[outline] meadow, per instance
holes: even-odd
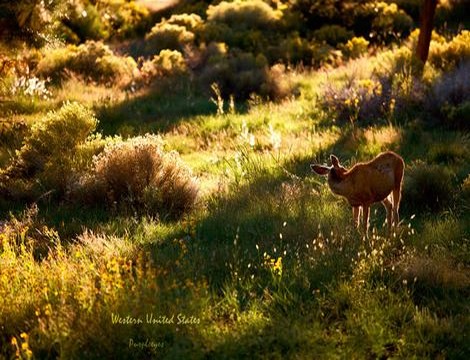
[[[135,27],[108,25],[75,20],[85,31],[73,35],[109,40],[68,41],[67,45],[1,45],[0,113],[0,358],[123,359],[319,359],[410,358],[467,359],[470,355],[470,147],[469,124],[470,78],[470,32],[464,29],[433,34],[428,62],[420,68],[413,57],[418,31],[411,29],[401,40],[381,38],[380,44],[369,44],[352,24],[348,34],[332,28],[314,34],[329,41],[317,42],[292,29],[290,41],[277,49],[262,41],[262,30],[274,37],[291,30],[288,2],[249,1],[207,3],[192,1],[171,10],[154,25],[141,25],[154,19],[139,7],[129,10],[140,22],[122,21]],[[369,159],[387,149],[401,154],[406,164],[399,226],[388,235],[382,205],[373,206],[369,238],[354,227],[350,206],[343,199],[332,194],[325,179],[310,172],[310,163],[327,163],[333,153],[348,167]],[[243,18],[260,31],[251,31],[253,38],[243,42],[236,34],[250,31],[241,25],[238,10],[247,4]],[[373,30],[380,34],[389,34],[380,21],[376,21]],[[329,44],[331,34],[344,40]],[[404,25],[405,14],[393,9]],[[85,2],[90,15],[93,2]]]

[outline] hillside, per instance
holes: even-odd
[[[470,36],[466,1],[441,1],[437,8],[428,59],[424,65],[415,56],[419,32],[420,1],[264,1],[260,0],[160,2],[112,0],[77,0],[57,3],[38,1],[0,2],[0,221],[0,358],[130,359],[413,358],[467,359],[470,355],[470,106]],[[349,201],[331,192],[327,179],[313,173],[309,164],[330,164],[333,153],[347,169],[390,149],[402,157],[405,164],[399,225],[389,233],[383,205],[372,205],[369,232],[355,228]]]

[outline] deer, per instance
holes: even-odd
[[[392,225],[395,229],[399,222],[399,209],[405,164],[403,158],[394,152],[390,151],[386,151],[381,153],[371,160],[367,162],[359,162],[349,169],[347,169],[340,165],[339,159],[334,154],[330,155],[331,166],[311,164],[311,169],[316,173],[320,175],[328,176],[328,184],[330,189],[334,194],[339,195],[347,199],[352,208],[354,223],[355,227],[359,229],[359,219],[362,212],[362,217],[365,236],[368,236],[370,210],[371,205],[378,202],[382,203],[386,210],[387,222],[389,234],[391,233]]]

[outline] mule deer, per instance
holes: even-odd
[[[401,191],[404,172],[404,163],[403,158],[391,151],[387,151],[380,154],[372,160],[368,162],[358,163],[348,170],[340,165],[338,158],[334,155],[329,156],[333,166],[328,166],[311,164],[311,169],[316,173],[322,175],[328,175],[328,184],[332,192],[346,198],[352,207],[355,226],[359,227],[359,218],[362,211],[364,231],[367,237],[369,223],[370,207],[373,203],[382,202],[387,212],[387,221],[389,232],[393,226],[397,226],[399,221],[399,206],[401,198]]]

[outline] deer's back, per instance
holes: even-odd
[[[384,200],[391,192],[400,185],[403,177],[403,160],[397,154],[390,152],[385,152],[369,162],[356,164],[347,174],[350,187],[350,195],[348,199],[351,204],[355,206],[363,204],[376,202]]]

